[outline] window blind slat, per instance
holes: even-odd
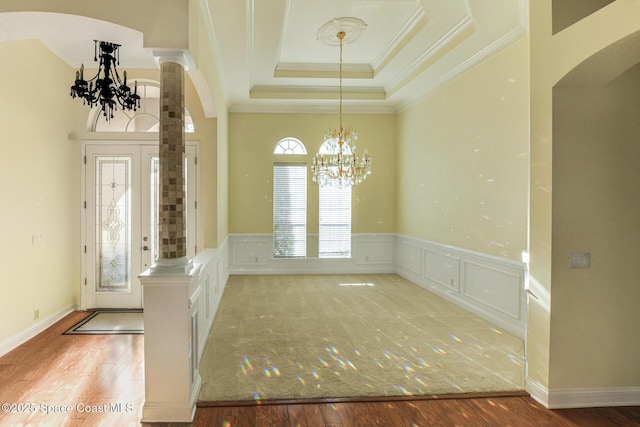
[[[319,192],[319,257],[324,258],[338,258],[351,256],[351,187],[341,189],[330,187],[320,187]]]
[[[274,257],[306,257],[306,221],[307,213],[306,206],[307,170],[306,165],[294,164],[274,164],[274,176],[273,223]]]

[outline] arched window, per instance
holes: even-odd
[[[138,82],[137,91],[141,98],[140,103],[140,107],[136,111],[119,108],[114,112],[114,117],[107,122],[99,110],[92,111],[93,115],[94,113],[92,130],[95,132],[159,132],[160,88],[158,83],[152,82]],[[187,109],[185,107],[185,132],[190,133],[194,132],[194,127],[192,119]]]
[[[319,150],[318,153],[323,155],[332,154],[337,154],[340,150],[337,138],[331,138],[324,141]],[[351,146],[348,144],[344,144],[342,148],[343,154],[352,154],[351,150]]]
[[[306,155],[307,153],[306,148],[303,143],[299,140],[295,138],[291,137],[287,137],[280,140],[275,146],[273,154],[285,154]]]
[[[275,162],[273,168],[273,253],[276,258],[306,257],[307,223],[307,163],[291,162]],[[276,145],[273,152],[276,155],[307,155],[306,148],[300,140],[292,137],[288,137],[280,140]]]

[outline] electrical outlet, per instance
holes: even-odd
[[[34,312],[34,320],[38,320],[39,318],[39,309],[35,309]]]

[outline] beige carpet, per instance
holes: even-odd
[[[325,398],[412,395],[511,391],[524,389],[523,341],[408,281],[396,275],[292,275],[288,276],[230,276],[200,366],[203,383],[199,398],[201,402],[220,401]]]

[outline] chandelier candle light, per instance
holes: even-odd
[[[371,158],[365,148],[362,159],[358,159],[355,153],[357,136],[357,131],[351,126],[343,128],[342,114],[343,90],[342,86],[343,70],[343,42],[356,40],[366,27],[366,23],[356,18],[337,18],[321,26],[317,36],[328,44],[335,44],[336,39],[339,43],[340,49],[339,76],[340,81],[339,92],[339,128],[332,128],[324,133],[324,142],[318,152],[313,158],[311,168],[313,181],[318,183],[322,187],[346,188],[362,183],[371,173]]]
[[[137,93],[137,81],[135,81],[133,93],[127,85],[127,72],[122,73],[124,80],[121,79],[116,67],[119,63],[119,55],[118,50],[120,45],[108,42],[94,40],[94,61],[98,62],[98,45],[100,59],[98,73],[88,81],[84,81],[84,63],[76,73],[75,83],[71,88],[71,98],[81,97],[85,105],[93,107],[99,104],[102,112],[107,121],[114,117],[113,112],[119,104],[123,109],[136,111],[140,106],[140,97]]]

